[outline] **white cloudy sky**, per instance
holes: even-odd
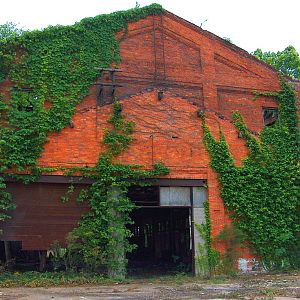
[[[202,27],[216,34],[221,37],[228,37],[238,46],[248,51],[252,51],[260,47],[264,51],[275,51],[282,50],[289,45],[293,45],[300,54],[300,0],[197,0],[138,0],[138,3],[142,6],[155,2],[161,4],[164,8],[197,25],[203,23]],[[85,17],[91,17],[99,14],[108,13],[119,10],[125,10],[135,6],[136,0],[53,0],[47,1],[39,0],[2,0],[0,6],[0,24],[11,21],[26,29],[38,29],[52,25],[60,24],[65,25],[74,23]]]

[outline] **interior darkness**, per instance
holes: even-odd
[[[3,262],[5,261],[5,253],[4,242],[2,241],[0,241],[0,261]]]
[[[138,208],[133,211],[131,217],[135,224],[128,226],[132,233],[131,242],[138,247],[132,253],[128,254],[129,269],[129,273],[133,274],[148,273],[166,273],[174,271],[191,271],[192,261],[191,239],[190,208],[186,207],[179,208],[177,207],[159,207],[159,187],[155,186],[149,187],[134,187],[129,190],[128,196],[134,201]]]
[[[144,187],[138,186],[132,186],[134,187],[130,187],[127,196],[138,206],[159,206],[159,187],[157,186],[148,186]]]
[[[3,241],[0,241],[0,263],[5,264],[8,269],[12,270],[25,271],[38,270],[39,262],[39,251],[22,251],[22,242],[20,241],[10,241],[8,242],[9,252],[9,258],[10,256],[9,262],[6,262],[5,250],[4,243]]]

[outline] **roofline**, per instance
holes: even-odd
[[[167,10],[164,10],[164,14],[173,18],[184,24],[188,27],[194,30],[199,32],[207,37],[216,39],[221,43],[230,48],[234,51],[245,57],[249,58],[256,61],[257,63],[261,64],[271,70],[278,74],[278,70],[277,70],[273,67],[265,62],[257,58],[256,57],[245,50],[234,44],[227,41],[213,33],[209,31],[205,30],[191,22]]]

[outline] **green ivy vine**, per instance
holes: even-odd
[[[82,255],[84,263],[93,271],[107,270],[109,277],[124,278],[126,271],[126,259],[125,254],[133,250],[135,246],[130,244],[127,239],[132,235],[126,226],[131,223],[130,214],[135,207],[134,203],[127,196],[128,188],[133,185],[146,185],[151,183],[146,179],[168,174],[169,170],[161,163],[155,164],[153,170],[147,171],[143,169],[141,165],[125,165],[118,162],[116,158],[119,154],[129,148],[130,143],[134,140],[131,136],[133,129],[134,123],[125,121],[122,113],[122,105],[116,101],[113,107],[113,113],[108,122],[112,125],[111,129],[106,130],[103,141],[106,146],[106,151],[100,154],[99,160],[95,167],[89,168],[77,168],[68,171],[68,175],[80,171],[86,177],[91,178],[95,181],[88,190],[82,190],[79,197],[79,201],[87,201],[90,209],[80,222],[78,227],[71,233],[71,247]]]
[[[300,174],[299,162],[300,152],[300,140],[297,125],[296,94],[290,84],[281,80],[281,91],[270,96],[275,96],[279,106],[279,119],[273,126],[265,127],[261,132],[258,139],[248,130],[239,111],[233,112],[234,124],[245,140],[250,154],[245,158],[241,167],[235,166],[224,135],[221,129],[219,142],[214,138],[205,122],[205,117],[201,115],[204,134],[204,142],[211,159],[211,167],[218,173],[221,186],[221,195],[227,208],[236,224],[247,236],[253,247],[254,252],[259,256],[268,268],[295,267],[295,256],[299,255],[299,247],[298,250],[300,229],[299,196],[300,190],[299,186]]]
[[[12,84],[8,99],[0,96],[0,111],[1,115],[0,124],[0,172],[15,173],[9,170],[28,172],[27,176],[19,176],[18,179],[34,180],[42,170],[36,166],[37,160],[41,155],[49,133],[61,130],[68,125],[75,111],[76,104],[80,103],[88,93],[91,86],[99,74],[96,68],[103,68],[119,64],[121,59],[118,41],[115,34],[123,30],[125,35],[129,23],[153,14],[160,14],[164,11],[159,4],[153,4],[148,6],[85,19],[71,26],[51,26],[41,31],[25,32],[0,40],[0,82],[6,80]],[[6,217],[5,211],[14,207],[5,191],[4,177],[0,177],[0,209],[2,218]]]
[[[203,242],[198,243],[196,246],[197,251],[197,255],[195,258],[195,265],[197,272],[197,274],[203,277],[210,277],[215,273],[217,268],[220,261],[220,253],[212,247],[211,228],[211,224],[209,208],[209,201],[204,202],[205,222],[201,224],[194,223],[196,229],[201,238],[202,238]]]

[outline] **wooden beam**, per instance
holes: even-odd
[[[157,186],[172,186],[177,187],[175,186],[186,187],[201,187],[206,185],[207,181],[204,179],[167,179],[163,178],[161,179],[149,179],[150,183],[152,180],[152,185]],[[41,175],[36,182],[41,183],[59,183],[66,184],[70,183],[79,184],[91,184],[95,181],[93,180],[88,178],[84,178],[79,176],[71,176],[49,175]],[[18,182],[17,180],[8,176],[5,176],[5,181],[8,182]]]

